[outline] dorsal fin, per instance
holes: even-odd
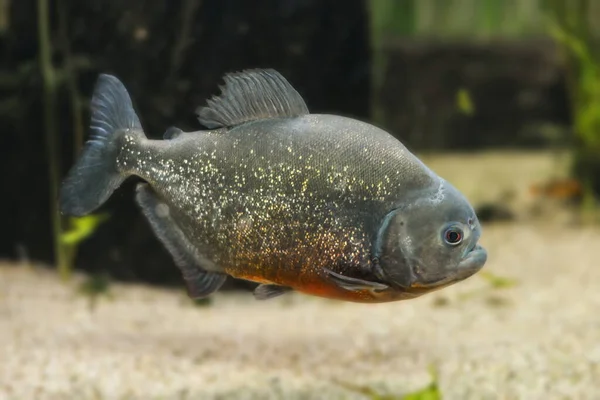
[[[310,113],[302,97],[286,79],[278,72],[272,69],[251,69],[239,72],[229,73],[224,76],[225,85],[220,86],[221,94],[213,97],[207,101],[207,106],[197,108],[198,118],[201,124],[211,129],[222,127],[229,127],[256,120],[283,117],[294,117]]]

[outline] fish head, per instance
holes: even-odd
[[[403,291],[418,295],[437,290],[463,280],[477,273],[487,261],[487,251],[478,243],[482,233],[480,222],[473,208],[464,196],[448,182],[441,180],[439,186],[431,190],[424,190],[396,208],[385,217],[380,227],[375,245],[375,255],[378,261],[378,272],[381,278]]]

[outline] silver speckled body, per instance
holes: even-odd
[[[170,141],[137,140],[129,134],[117,160],[120,169],[134,173],[146,180],[169,207],[171,214],[185,233],[207,259],[204,269],[225,272],[233,276],[257,281],[308,287],[309,291],[319,290],[319,271],[324,267],[341,272],[351,270],[354,276],[361,276],[360,271],[370,268],[372,244],[383,217],[398,204],[424,191],[435,195],[440,179],[390,134],[369,124],[339,116],[310,114],[293,118],[255,121],[229,129],[184,133]]]

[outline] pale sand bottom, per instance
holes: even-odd
[[[90,313],[84,299],[74,294],[74,289],[61,285],[53,274],[14,267],[0,268],[0,399],[355,399],[365,399],[335,382],[348,382],[399,395],[429,383],[428,365],[437,364],[444,399],[600,399],[600,230],[519,225],[486,227],[483,243],[491,252],[486,271],[519,280],[517,286],[506,289],[491,289],[461,300],[459,296],[490,284],[480,276],[412,301],[373,305],[336,302],[298,295],[285,296],[265,302],[255,301],[250,294],[216,294],[213,305],[195,308],[179,291],[167,291],[138,286],[113,286],[114,300],[101,302],[95,313]]]

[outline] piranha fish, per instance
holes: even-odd
[[[136,189],[136,200],[153,231],[172,256],[181,273],[190,298],[203,298],[218,290],[228,276],[259,283],[254,292],[255,299],[269,299],[291,291],[343,301],[377,303],[415,298],[463,280],[477,273],[487,261],[487,251],[477,243],[482,231],[476,212],[462,193],[427,167],[398,140],[378,127],[348,117],[310,113],[302,97],[282,75],[273,69],[252,69],[225,75],[221,93],[207,100],[206,106],[197,109],[198,119],[206,129],[187,133],[175,127],[167,128],[162,140],[150,140],[146,136],[125,86],[115,76],[100,74],[91,101],[91,131],[81,155],[67,175],[60,190],[61,213],[82,217],[100,207],[128,176],[142,178]]]

